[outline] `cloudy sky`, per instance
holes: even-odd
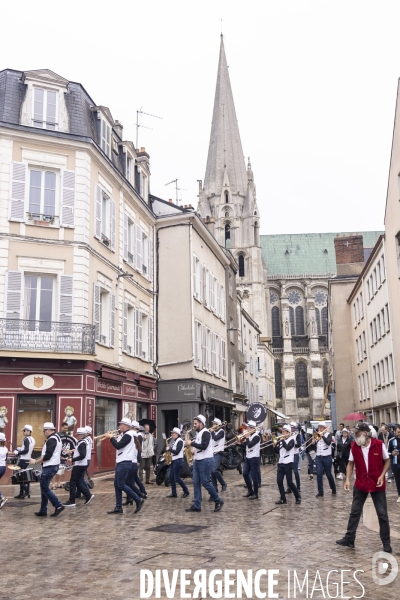
[[[68,79],[82,83],[95,102],[109,107],[114,118],[123,122],[125,138],[136,140],[135,122],[137,109],[160,116],[163,120],[144,116],[139,131],[139,146],[145,146],[151,156],[151,192],[165,198],[175,198],[174,185],[164,185],[177,177],[183,204],[197,203],[197,180],[204,178],[212,113],[222,20],[225,44],[244,153],[251,158],[257,189],[262,233],[283,233],[382,230],[397,84],[400,73],[400,5],[399,1],[317,0],[241,0],[161,1],[115,0],[111,3],[70,0],[66,3],[21,0],[17,14],[13,3],[3,3],[1,9],[2,31],[0,39],[0,68],[30,69],[49,68]]]

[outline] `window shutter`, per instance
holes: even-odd
[[[123,306],[123,349],[126,353],[128,344],[127,345],[128,331],[128,303],[124,301]]]
[[[149,356],[148,357],[148,361],[152,363],[153,361],[153,319],[149,317],[148,320],[148,352]]]
[[[226,298],[225,287],[223,286],[221,286],[221,318],[225,323],[226,317]]]
[[[195,361],[195,366],[198,367],[199,365],[199,358],[198,360],[199,353],[198,349],[199,345],[199,334],[198,327],[199,323],[195,320],[194,326],[195,340],[195,347],[194,351]]]
[[[139,225],[135,225],[136,231],[136,268],[141,274],[142,270],[142,231]]]
[[[95,341],[99,343],[100,337],[100,286],[94,283],[93,294],[93,324],[95,327]]]
[[[114,294],[110,294],[110,347],[114,348],[115,338],[115,296]]]
[[[101,231],[102,211],[102,190],[100,186],[96,183],[95,198],[95,237],[101,240]]]
[[[202,365],[203,369],[207,369],[207,334],[206,327],[202,325]]]
[[[199,290],[199,300],[202,301],[203,299],[203,266],[200,262],[199,265],[199,273],[200,271],[199,281],[200,285]]]
[[[153,250],[152,239],[148,237],[148,254],[149,260],[148,273],[148,277],[151,282],[153,279]]]
[[[126,262],[128,259],[128,216],[125,212],[123,216],[124,217],[123,234],[123,258]]]
[[[116,206],[114,201],[110,199],[111,217],[111,250],[115,252],[116,232]]]
[[[24,163],[12,162],[11,165],[10,199],[9,208],[9,220],[23,222],[25,217],[25,196],[27,172],[27,167]]]
[[[193,254],[192,261],[192,267],[193,285],[193,294],[196,298],[197,296],[196,275],[196,258]]]
[[[75,223],[75,199],[76,179],[76,175],[74,171],[64,170],[63,169],[62,180],[61,216],[61,226],[66,227],[74,227]]]
[[[138,320],[138,316],[139,312],[138,309],[134,309],[134,319],[135,339],[135,343],[134,352],[135,356],[139,356],[139,339]]]
[[[22,298],[23,280],[23,273],[20,271],[7,271],[6,292],[5,315],[6,319],[21,319]]]
[[[138,311],[138,333],[139,337],[138,341],[139,357],[142,358],[143,358],[142,351],[142,316],[143,316],[141,311]]]
[[[74,291],[73,286],[73,276],[67,275],[60,275],[59,282],[60,287],[59,290],[59,322],[72,322],[73,312],[73,295]]]

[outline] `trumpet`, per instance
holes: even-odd
[[[114,431],[109,431],[103,434],[98,436],[94,436],[94,440],[97,440],[102,441],[107,438],[109,434],[112,434],[112,437],[116,437],[120,434],[119,430],[112,430]]]
[[[225,421],[220,424],[216,425],[215,425],[209,429],[210,432],[214,432],[221,428],[226,426],[227,425],[227,421]]]

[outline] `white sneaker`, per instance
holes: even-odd
[[[8,499],[4,497],[1,497],[0,502],[0,508],[2,508],[7,501]]]
[[[397,503],[400,503],[400,495],[397,500]]]
[[[387,483],[392,483],[393,481],[393,479],[389,478],[387,479]]]

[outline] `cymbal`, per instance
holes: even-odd
[[[22,468],[16,465],[7,465],[9,469],[14,470],[19,470]]]

